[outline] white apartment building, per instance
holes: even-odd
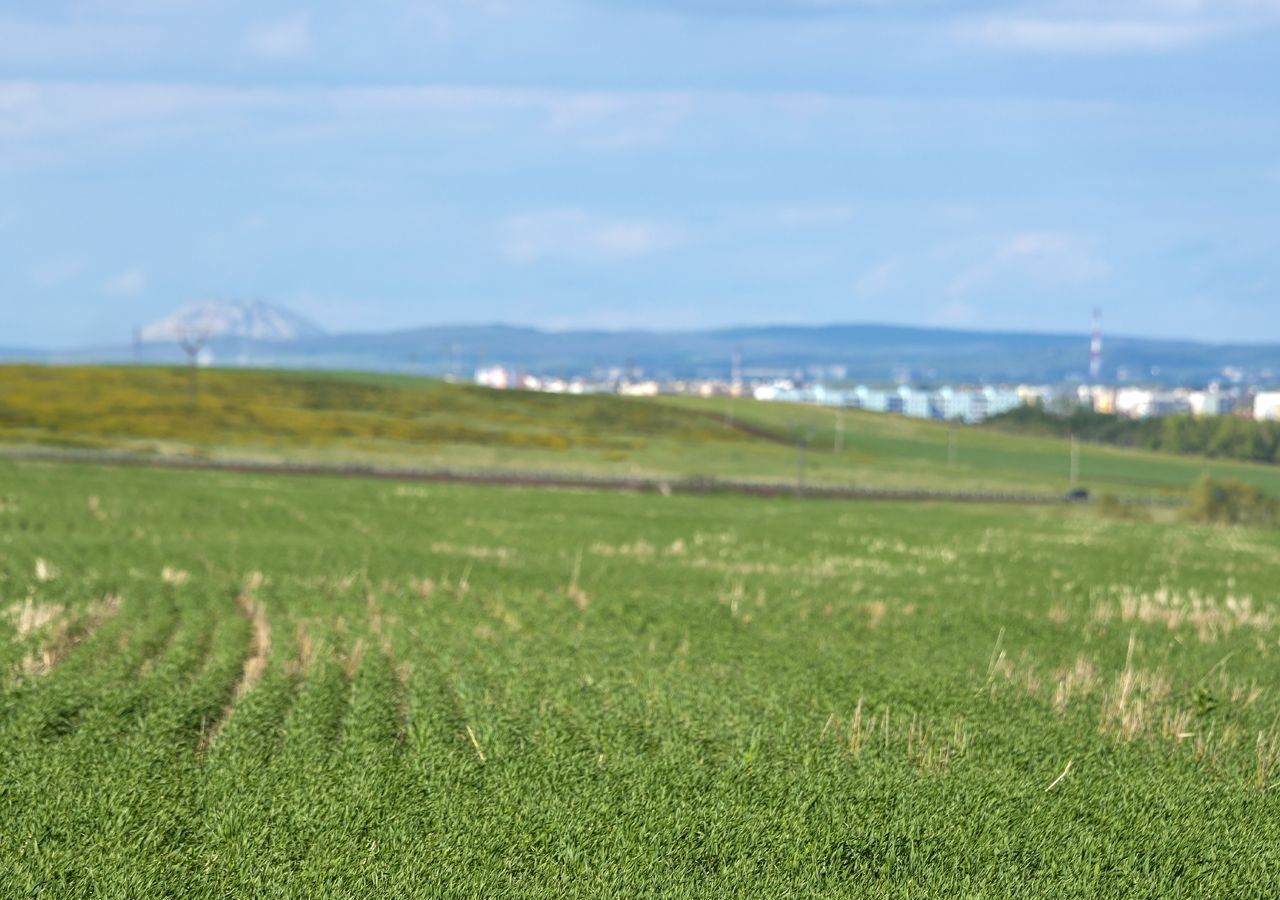
[[[1255,420],[1266,420],[1275,421],[1280,420],[1280,391],[1267,391],[1256,394],[1254,399],[1253,416]]]
[[[1115,393],[1115,413],[1131,418],[1144,418],[1190,412],[1192,407],[1187,397],[1174,392],[1160,391],[1143,388],[1122,388]]]
[[[1211,387],[1207,390],[1190,392],[1187,397],[1192,413],[1197,416],[1214,416],[1230,414],[1235,403],[1229,395],[1221,393],[1216,387]]]

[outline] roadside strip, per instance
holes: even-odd
[[[354,464],[344,465],[160,456],[95,451],[5,448],[0,451],[0,460],[65,464],[82,464],[197,471],[217,471],[272,475],[290,475],[539,488],[692,495],[733,494],[767,497],[795,496],[818,499],[994,503],[1036,505],[1055,505],[1079,501],[1059,495],[980,491],[967,492],[770,482],[731,481],[707,478],[682,479],[624,478],[531,471],[388,467]]]

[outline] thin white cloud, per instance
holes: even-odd
[[[257,25],[247,32],[244,41],[244,48],[250,54],[261,59],[277,61],[298,59],[307,56],[311,50],[312,41],[310,19],[305,13]]]
[[[972,304],[961,301],[950,301],[937,308],[930,317],[930,324],[937,326],[949,328],[963,328],[972,327],[978,319],[978,311]]]
[[[955,20],[962,34],[971,41],[1003,50],[1061,54],[1156,53],[1174,51],[1213,40],[1280,25],[1280,0],[1047,0],[1037,3],[1025,2]]]
[[[77,277],[83,269],[83,264],[81,260],[64,257],[41,262],[32,267],[29,274],[31,284],[40,289],[51,289],[67,283]]]
[[[110,56],[142,53],[155,44],[157,37],[155,29],[140,24],[91,22],[68,24],[53,24],[0,16],[0,65],[12,66],[34,63],[78,63]]]
[[[1084,241],[1068,233],[1048,231],[1027,231],[1009,235],[980,263],[964,271],[951,282],[950,289],[951,294],[971,294],[1000,282],[1013,281],[1044,286],[1089,283],[1105,277],[1110,273],[1110,266],[1092,251]]]
[[[146,270],[141,267],[135,266],[120,272],[106,279],[103,286],[105,293],[114,297],[123,298],[131,298],[139,296],[145,292],[148,282],[148,276]]]
[[[994,18],[966,27],[966,33],[978,42],[997,48],[1022,51],[1076,54],[1105,54],[1121,52],[1158,52],[1174,50],[1218,36],[1223,31],[1222,27],[1208,22],[1080,20],[1033,18]]]
[[[789,205],[730,211],[708,218],[681,221],[613,218],[578,209],[552,210],[507,217],[500,225],[500,245],[504,257],[513,262],[527,263],[556,258],[584,261],[623,260],[692,245],[735,244],[743,240],[784,232],[819,232],[840,229],[853,219],[855,210],[843,204],[824,205]]]
[[[860,276],[854,286],[854,294],[860,297],[869,297],[881,295],[891,290],[898,282],[903,262],[902,257],[894,256],[881,261]]]
[[[794,229],[832,227],[848,224],[854,219],[855,211],[853,207],[843,204],[821,204],[817,205],[789,206],[777,209],[777,224],[783,228]]]
[[[41,140],[47,138],[78,137],[115,129],[133,132],[145,125],[158,124],[173,128],[186,128],[193,119],[288,105],[296,100],[296,95],[273,89],[211,87],[179,83],[171,84],[146,83],[118,84],[17,80],[0,82],[0,138]]]
[[[504,258],[515,263],[528,264],[556,258],[582,262],[617,261],[643,256],[674,247],[682,241],[682,230],[677,226],[657,221],[606,218],[580,210],[553,210],[509,217],[500,224],[500,247]]]
[[[183,83],[105,83],[41,80],[0,80],[0,164],[41,156],[55,146],[67,155],[110,148],[116,142],[142,146],[170,135],[188,136],[204,131],[263,142],[301,138],[419,134],[454,135],[469,142],[482,138],[500,141],[512,151],[538,147],[601,153],[624,152],[643,146],[725,140],[727,135],[754,134],[768,121],[770,135],[784,134],[787,141],[839,139],[856,134],[858,141],[895,141],[928,137],[928,124],[948,115],[983,118],[1070,116],[1094,120],[1118,115],[1107,103],[1060,101],[888,99],[836,93],[769,91],[594,91],[438,85],[391,87],[230,87]],[[795,209],[789,214],[799,227],[808,219],[848,219],[853,211],[836,205]]]

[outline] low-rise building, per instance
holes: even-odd
[[[513,380],[511,371],[501,366],[491,366],[477,369],[475,373],[475,383],[482,386],[498,389],[505,389],[511,386]]]
[[[658,382],[651,380],[629,382],[625,381],[619,383],[617,393],[624,396],[653,397],[659,395],[659,386]]]
[[[1254,420],[1265,421],[1275,421],[1280,420],[1280,391],[1264,391],[1256,394],[1254,398],[1253,414]]]
[[[901,412],[908,417],[921,418],[940,418],[940,413],[932,392],[904,386],[898,389],[901,400]]]
[[[1132,418],[1149,418],[1191,412],[1191,404],[1186,396],[1177,392],[1161,391],[1145,388],[1122,388],[1116,392],[1115,403],[1116,414]]]
[[[1230,395],[1219,390],[1216,385],[1211,385],[1208,389],[1188,392],[1187,397],[1191,412],[1197,416],[1217,416],[1230,414],[1234,408],[1234,400]]]

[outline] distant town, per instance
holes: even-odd
[[[678,395],[739,397],[748,396],[759,401],[803,403],[897,414],[914,418],[977,423],[1024,406],[1036,406],[1051,412],[1067,413],[1080,409],[1132,419],[1149,419],[1175,415],[1248,417],[1257,420],[1280,420],[1280,390],[1263,390],[1242,384],[1245,372],[1233,367],[1223,368],[1223,381],[1213,381],[1202,389],[1154,386],[1111,386],[1099,383],[1103,369],[1103,339],[1100,309],[1094,309],[1088,350],[1089,378],[1087,383],[1052,385],[945,385],[933,387],[904,383],[888,386],[848,385],[844,366],[816,367],[810,370],[814,377],[772,375],[754,378],[743,372],[741,354],[734,354],[728,379],[648,379],[633,366],[616,368],[591,378],[542,377],[500,366],[478,367],[474,383],[496,389],[520,389],[559,393],[611,393],[634,396]]]
[[[1156,418],[1174,415],[1247,417],[1259,420],[1280,420],[1280,391],[1213,382],[1201,389],[1086,384],[1072,385],[954,385],[928,386],[901,384],[888,386],[850,385],[836,381],[785,377],[754,378],[746,377],[659,380],[632,368],[617,368],[589,377],[541,376],[495,364],[475,370],[473,382],[489,388],[527,390],[567,394],[610,393],[627,396],[682,395],[708,397],[749,397],[761,401],[803,403],[904,415],[908,417],[976,423],[1022,406],[1037,406],[1052,411],[1066,412],[1082,408],[1132,419]]]

